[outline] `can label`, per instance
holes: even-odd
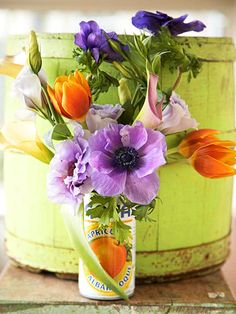
[[[84,227],[85,225],[85,233],[91,247],[97,256],[102,266],[106,271],[119,285],[127,295],[133,295],[135,284],[135,236],[136,238],[135,229],[135,219],[132,215],[132,210],[129,209],[122,212],[120,215],[122,222],[131,227],[130,230],[130,241],[121,245],[115,238],[113,232],[113,225],[112,221],[106,229],[98,229],[99,224],[97,219],[91,219],[91,217],[85,216]],[[102,282],[95,277],[88,269],[80,259],[79,278],[79,287],[81,295],[89,298],[105,300],[106,299],[118,299],[119,297]]]

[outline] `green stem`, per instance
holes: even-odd
[[[54,108],[52,104],[44,87],[42,85],[42,90],[43,92],[47,102],[52,116],[55,120],[56,124],[62,123],[62,120],[63,122],[65,121],[61,119],[63,118],[59,118],[61,117],[57,115],[59,114],[56,113]]]
[[[167,150],[166,156],[169,156],[176,153],[179,153],[179,149],[178,146]]]
[[[177,163],[180,164],[188,164],[189,166],[189,163],[187,159],[183,158],[181,159],[170,161],[168,161],[167,165],[168,163],[168,165]]]
[[[223,135],[226,134],[236,134],[236,129],[230,129],[232,130],[222,131],[219,133]]]
[[[46,99],[46,100],[48,104],[49,109],[51,116],[46,117],[46,119],[48,119],[52,125],[53,126],[55,126],[57,124],[64,124],[71,136],[72,137],[71,133],[64,120],[60,115],[58,115],[54,108],[52,104],[44,87],[42,85],[42,90]],[[53,120],[52,118],[53,116]]]
[[[71,212],[72,208],[73,210],[75,209],[68,205],[62,206],[61,211],[68,233],[76,251],[79,257],[84,263],[88,268],[91,273],[92,273],[109,288],[119,296],[124,299],[128,301],[128,297],[115,280],[111,277],[108,274],[103,268],[100,263],[97,257],[91,248],[87,239],[84,232],[84,208],[83,203],[78,209],[77,214]]]
[[[176,80],[172,88],[173,91],[175,91],[179,85],[182,77],[182,73],[179,69],[179,72]]]

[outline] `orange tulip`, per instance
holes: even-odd
[[[233,167],[236,163],[236,151],[230,147],[236,146],[236,142],[231,141],[227,140],[222,140],[218,139],[215,135],[220,133],[220,131],[209,129],[199,129],[201,130],[194,131],[188,134],[182,141],[179,146],[179,153],[189,160],[191,164],[195,169],[198,172],[203,176],[211,178],[218,178],[222,177],[229,176],[236,174],[236,169]]]
[[[57,112],[67,118],[83,122],[88,111],[90,106],[91,100],[91,93],[90,88],[87,81],[83,75],[78,71],[68,76],[59,76],[55,81],[53,90],[48,84],[47,90],[53,105]]]

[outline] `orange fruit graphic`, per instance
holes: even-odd
[[[100,238],[96,239],[89,244],[97,256],[102,266],[106,271],[112,278],[116,277],[121,271],[124,266],[126,261],[127,253],[125,246],[119,244],[117,240],[113,238],[107,237],[102,237],[104,238]]]

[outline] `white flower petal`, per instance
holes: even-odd
[[[186,104],[177,94],[173,93],[170,99],[170,102],[168,106],[164,109],[163,114],[163,119],[161,124],[158,129],[163,133],[166,134],[170,134],[179,132],[192,128],[196,128],[198,125],[197,121],[191,117],[191,115]]]

